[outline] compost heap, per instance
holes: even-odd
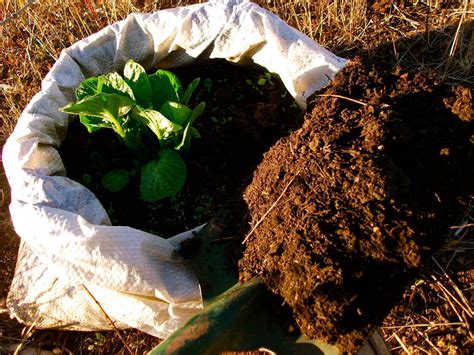
[[[444,87],[423,75],[370,68],[359,59],[352,62],[338,75],[330,86],[310,99],[308,113],[301,128],[281,139],[266,153],[244,195],[251,218],[251,228],[261,221],[245,243],[247,247],[240,265],[242,279],[258,276],[291,306],[298,325],[307,336],[336,344],[344,351],[353,352],[363,343],[375,325],[381,322],[393,304],[400,298],[404,288],[412,282],[422,262],[440,244],[452,225],[457,223],[467,209],[473,194],[474,169],[472,103],[469,89]]]

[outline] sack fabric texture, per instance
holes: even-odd
[[[22,322],[40,328],[57,328],[77,330],[100,330],[112,328],[95,301],[97,301],[119,328],[132,327],[164,339],[181,326],[203,307],[200,285],[195,275],[176,250],[180,240],[191,235],[190,231],[176,237],[167,239],[125,226],[112,226],[105,209],[90,190],[68,178],[57,149],[63,140],[72,118],[58,109],[73,101],[75,89],[86,78],[114,71],[121,71],[128,59],[133,59],[147,69],[183,66],[215,58],[222,58],[240,65],[256,63],[277,74],[297,103],[304,109],[307,97],[324,86],[347,62],[337,57],[263,8],[244,0],[225,1],[221,0],[145,14],[131,14],[126,19],[109,26],[65,49],[43,81],[41,90],[25,108],[3,150],[3,162],[12,193],[10,212],[15,229],[21,240],[17,265],[7,302],[10,314]]]

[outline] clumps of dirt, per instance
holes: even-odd
[[[456,115],[461,119],[468,122],[473,120],[473,104],[472,89],[465,87],[461,87],[452,87],[453,95],[444,99],[444,102],[447,107],[450,108],[453,114]]]
[[[344,351],[353,352],[362,344],[375,326],[380,323],[413,279],[426,257],[439,246],[450,226],[467,207],[467,199],[472,198],[474,177],[473,120],[461,120],[456,114],[461,108],[452,109],[459,101],[448,89],[423,75],[374,68],[358,60],[351,61],[336,77],[331,85],[311,99],[303,127],[277,142],[265,155],[244,195],[254,227],[279,198],[277,203],[247,240],[244,256],[240,263],[241,279],[258,276],[291,306],[298,325],[307,336],[336,344]]]

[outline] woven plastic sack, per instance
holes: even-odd
[[[203,305],[198,279],[175,250],[179,240],[190,236],[190,232],[167,240],[126,226],[113,226],[102,205],[87,188],[67,178],[65,169],[57,150],[65,136],[71,117],[59,111],[61,107],[74,100],[74,90],[85,78],[113,71],[121,71],[130,57],[147,69],[177,67],[212,58],[224,58],[231,62],[242,64],[256,63],[277,74],[300,106],[304,108],[307,97],[325,85],[345,64],[345,60],[337,57],[285,23],[275,15],[247,1],[218,1],[161,11],[151,14],[133,14],[64,50],[42,83],[42,88],[24,110],[13,133],[4,147],[3,160],[12,193],[10,209],[14,227],[22,241],[14,278],[7,302],[10,313],[22,322],[41,328],[57,327],[65,329],[88,330],[110,329],[110,325],[97,303],[101,305],[118,328],[133,327],[159,337],[165,338],[192,317]]]

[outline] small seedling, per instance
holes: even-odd
[[[232,121],[232,116],[225,117],[219,118],[212,116],[211,119],[212,122],[217,125],[223,125]]]
[[[211,92],[213,84],[212,79],[208,78],[204,80],[204,87],[208,90],[206,91]]]

